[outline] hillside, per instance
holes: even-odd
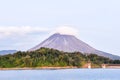
[[[16,50],[2,50],[1,52],[0,50],[0,55],[12,54],[18,51]]]
[[[88,54],[90,55],[79,53],[81,52],[76,52],[72,53],[64,52],[52,49],[46,48],[42,48],[35,51],[27,52],[20,52],[20,51],[14,54],[11,54],[0,56],[0,68],[13,68],[20,67],[18,68],[29,67],[47,67],[45,66],[52,67],[63,67],[70,66],[83,67],[89,62],[91,62],[94,68],[95,67],[100,67],[101,65],[101,64],[105,63],[109,63],[116,64],[120,63],[120,61],[118,60],[111,60],[111,59],[100,56],[98,56],[95,54]]]

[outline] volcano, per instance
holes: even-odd
[[[38,45],[30,49],[29,51],[34,51],[41,48],[41,47],[50,48],[56,49],[60,51],[69,52],[82,52],[84,54],[92,54],[90,53],[95,54],[96,54],[100,56],[108,57],[108,58],[116,60],[114,59],[120,59],[120,57],[115,55],[110,54],[102,51],[100,51],[92,47],[86,43],[82,41],[75,37],[76,36],[64,34],[57,33],[55,34],[54,34],[44,41]]]

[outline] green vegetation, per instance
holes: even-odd
[[[94,54],[85,55],[79,52],[70,53],[58,51],[59,50],[50,49],[46,48],[42,48],[40,49],[35,51],[29,52],[22,52],[20,51],[14,54],[11,54],[0,56],[0,67],[3,68],[9,68],[20,67],[18,68],[27,67],[45,67],[43,66],[52,67],[56,67],[60,66],[58,67],[73,66],[82,67],[89,62],[91,62],[95,67],[99,67],[104,63],[108,64],[109,63],[116,64],[120,63],[120,60],[111,60],[111,59],[100,56],[98,56]]]

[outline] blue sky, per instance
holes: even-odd
[[[95,48],[103,51],[118,55],[120,55],[120,27],[120,1],[118,0],[1,0],[0,3],[0,50],[13,49],[22,50],[26,50],[34,46],[42,41],[51,35],[51,33],[56,32],[54,31],[62,26],[69,26],[73,29],[77,31],[77,37],[90,45]],[[72,29],[71,32],[73,31]]]

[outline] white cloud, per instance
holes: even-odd
[[[78,34],[78,30],[75,28],[71,26],[60,26],[53,32],[56,33],[65,34],[69,35],[73,35],[77,36]]]
[[[0,26],[0,39],[9,38],[19,37],[23,36],[27,36],[28,34],[32,34],[30,35],[37,33],[35,34],[39,34],[43,32],[48,32],[46,33],[52,32],[53,35],[53,33],[57,33],[64,34],[73,35],[77,36],[78,34],[78,30],[75,28],[71,26],[60,26],[55,29],[53,29],[53,32],[50,28],[46,27],[47,28],[43,27],[39,27],[27,26]]]
[[[37,32],[41,33],[39,32],[45,32],[49,30],[47,29],[42,27],[38,27],[26,26],[0,26],[0,38],[2,38],[10,36],[21,36],[26,35],[30,33],[39,33]]]

